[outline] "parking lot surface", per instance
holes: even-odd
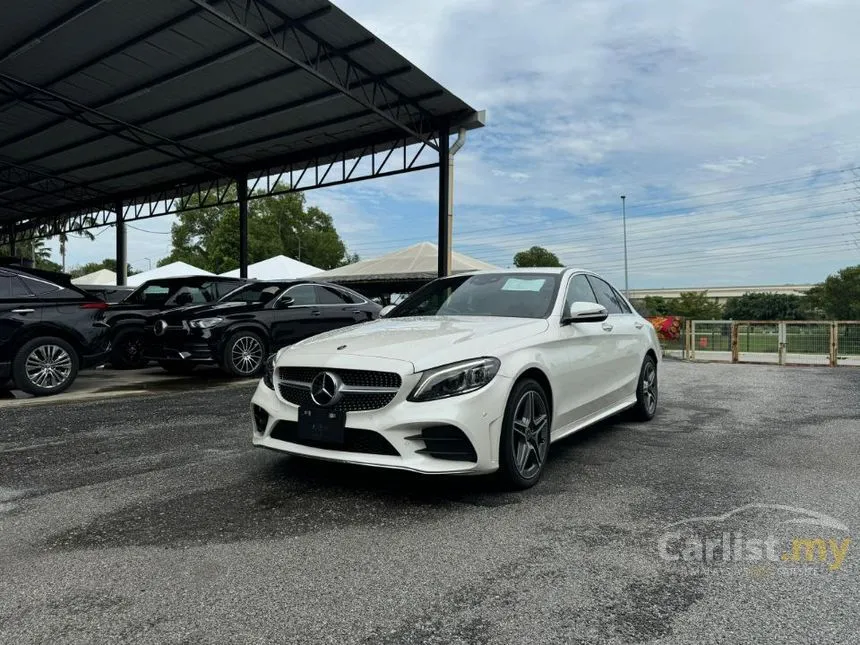
[[[251,448],[248,406],[253,384],[144,395],[132,398],[0,408],[0,642],[7,643],[736,643],[851,643],[860,635],[860,379],[859,370],[665,362],[661,378],[661,410],[649,425],[614,419],[554,445],[543,481],[525,492],[498,492],[487,478],[436,479],[301,460]],[[838,568],[816,561],[680,561],[661,558],[661,537],[679,520],[727,516],[746,537],[787,536],[825,529],[795,519],[824,513],[846,548]]]

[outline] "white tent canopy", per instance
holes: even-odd
[[[98,285],[103,286],[116,285],[117,276],[115,272],[104,268],[84,275],[77,278],[72,279],[72,283],[76,285]]]
[[[281,280],[299,278],[303,278],[319,272],[319,268],[301,262],[283,255],[279,255],[253,264],[248,265],[248,278],[263,280]],[[239,268],[220,275],[228,277],[239,277],[240,273]]]
[[[127,282],[128,286],[138,286],[149,280],[196,275],[214,275],[213,273],[203,270],[181,261],[177,261],[157,268],[128,277]]]
[[[438,245],[428,242],[422,242],[377,258],[366,260],[312,275],[313,279],[344,281],[357,281],[431,279],[438,276]],[[457,273],[478,270],[492,270],[498,267],[456,252],[452,252],[452,260],[451,273]]]

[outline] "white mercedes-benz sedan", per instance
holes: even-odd
[[[657,410],[659,366],[663,357],[654,329],[610,283],[588,270],[542,268],[474,272],[436,279],[375,320],[319,334],[284,348],[272,356],[252,399],[253,445],[296,455],[431,474],[473,474],[497,472],[508,485],[524,489],[539,481],[551,443],[624,409],[640,420],[650,420]]]

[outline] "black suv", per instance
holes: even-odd
[[[11,378],[16,388],[37,396],[56,394],[66,390],[74,381],[80,369],[103,363],[109,350],[110,329],[103,319],[107,303],[75,287],[66,274],[12,266],[0,266],[0,384]]]
[[[260,375],[268,355],[285,346],[322,332],[378,318],[382,307],[356,292],[341,286],[304,280],[287,281],[255,281],[242,286],[216,304],[174,310],[149,318],[143,354],[149,359],[158,361],[165,369],[175,372],[187,372],[202,364],[218,365],[230,375],[244,377]]]
[[[115,369],[134,369],[144,367],[148,362],[142,355],[142,344],[144,333],[144,322],[148,317],[169,309],[194,305],[214,303],[228,293],[246,282],[244,279],[215,276],[188,276],[149,280],[141,285],[116,304],[111,304],[105,318],[113,330],[110,362]]]

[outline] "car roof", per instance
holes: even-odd
[[[488,269],[454,273],[453,276],[462,275],[487,275],[516,273],[529,274],[556,274],[561,275],[567,272],[580,272],[595,273],[593,271],[586,269],[569,266],[563,267],[530,267],[503,269],[505,268],[495,269]]]

